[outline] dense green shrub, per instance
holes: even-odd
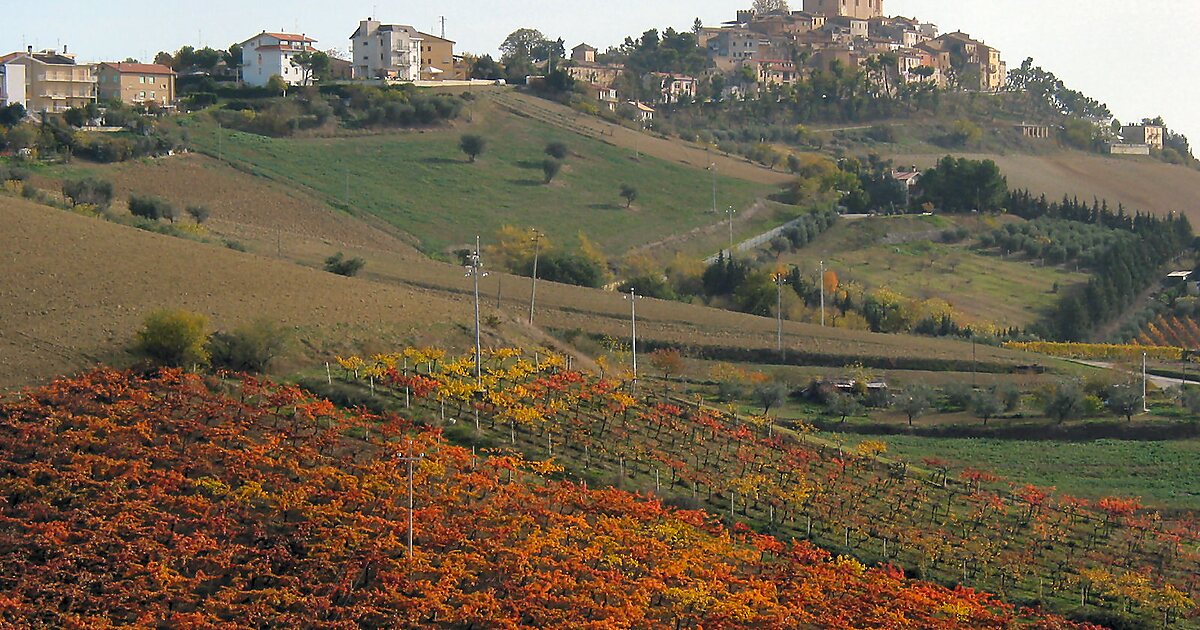
[[[113,187],[110,181],[90,177],[78,180],[68,180],[63,182],[62,187],[63,196],[70,201],[72,205],[89,204],[101,209],[106,207],[110,204],[113,197]]]
[[[128,202],[130,213],[134,216],[152,220],[159,220],[166,219],[174,222],[178,215],[177,209],[169,202],[159,197],[131,195]]]
[[[289,338],[286,330],[277,323],[267,320],[261,320],[229,332],[219,332],[213,335],[208,345],[212,367],[242,372],[264,373],[269,369],[271,364],[285,348]]]
[[[159,364],[176,367],[189,367],[209,364],[209,356],[207,346],[209,338],[207,317],[183,310],[161,310],[150,314],[145,320],[142,330],[137,333],[135,349],[139,354]]]
[[[362,258],[355,257],[351,258],[346,258],[342,252],[338,253],[326,259],[324,265],[324,269],[328,272],[348,277],[352,277],[356,275],[365,267],[366,263]]]

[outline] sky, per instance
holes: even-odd
[[[552,37],[563,37],[569,48],[582,41],[603,49],[650,28],[690,28],[695,17],[712,26],[731,18],[751,0],[607,0],[603,2],[580,0],[459,0],[449,3],[422,3],[369,0],[295,0],[286,3],[224,0],[190,3],[167,0],[47,0],[31,2],[7,1],[0,24],[0,47],[6,52],[30,45],[42,49],[66,45],[84,61],[112,61],[132,57],[150,61],[156,52],[187,45],[225,48],[265,30],[295,31],[318,39],[321,49],[346,49],[359,20],[372,16],[388,23],[410,24],[426,32],[440,34],[439,19],[444,13],[448,38],[458,41],[457,51],[493,54],[505,35],[519,27],[537,28]],[[1200,143],[1200,56],[1200,49],[1190,40],[1200,29],[1200,3],[1195,0],[1068,0],[1057,2],[1045,0],[885,0],[885,12],[934,22],[945,32],[961,30],[1000,49],[1011,68],[1027,57],[1059,76],[1067,85],[1103,102],[1123,121],[1162,115],[1172,127]],[[801,0],[792,0],[794,10],[801,8]]]

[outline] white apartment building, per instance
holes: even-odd
[[[305,79],[303,69],[295,63],[295,56],[305,52],[315,52],[314,40],[303,35],[280,33],[270,33],[265,31],[243,43],[243,81],[248,85],[261,87],[266,85],[272,76],[278,75],[290,85],[301,85]]]
[[[17,104],[28,109],[26,86],[26,68],[23,64],[7,62],[8,63],[0,63],[0,107]]]
[[[353,72],[354,79],[388,79],[402,81],[418,81],[421,76],[421,45],[423,38],[415,27],[404,25],[387,25],[369,18],[360,22],[360,26],[350,38],[352,42]]]

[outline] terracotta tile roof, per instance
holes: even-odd
[[[0,57],[0,63],[6,63],[24,54],[25,53],[15,52]]]
[[[260,46],[254,50],[273,50],[296,51],[298,52],[307,51],[311,52],[315,49],[311,46],[307,46],[302,49],[294,48],[290,45],[270,45],[266,46]]]
[[[302,42],[315,43],[317,40],[309,38],[303,35],[289,34],[285,33],[265,32],[263,34],[285,41],[297,41]]]
[[[123,63],[104,63],[100,65],[114,69],[120,73],[139,74],[170,75],[176,74],[172,69],[164,65],[159,64]]]

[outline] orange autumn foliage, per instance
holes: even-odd
[[[906,579],[897,569],[870,568],[801,542],[784,543],[741,527],[730,531],[704,512],[676,511],[656,501],[614,489],[591,489],[556,478],[556,468],[501,451],[480,457],[400,418],[345,413],[297,389],[247,379],[233,384],[231,394],[213,392],[200,377],[170,370],[149,378],[104,370],[33,391],[0,406],[0,614],[15,627],[460,627],[951,628],[1072,627],[1062,619],[1016,610],[983,593]],[[407,503],[405,470],[394,459],[410,442],[427,457],[416,468],[415,556],[406,558]],[[664,406],[653,412],[673,415],[680,410]]]

